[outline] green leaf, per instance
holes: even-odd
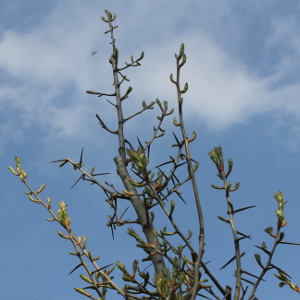
[[[273,229],[273,227],[269,227],[264,230],[264,231],[269,234],[269,235],[274,236]]]
[[[262,265],[260,255],[256,253],[255,255],[254,255],[256,260],[260,267],[261,266],[264,270],[264,266]]]

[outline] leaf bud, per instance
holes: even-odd
[[[42,184],[40,188],[36,193],[37,194],[38,194],[44,190],[46,186],[45,184]]]
[[[65,161],[61,162],[59,166],[60,167],[64,166],[68,161],[66,159]]]
[[[64,235],[62,232],[58,231],[58,235],[63,238],[66,239],[70,239],[70,237]]]
[[[175,202],[172,198],[171,203],[169,216],[173,216],[172,215],[175,208]]]
[[[180,126],[180,123],[177,122],[177,118],[175,117],[174,116],[173,123],[175,126]]]
[[[15,170],[11,167],[10,166],[8,167],[11,172],[15,175],[19,175],[19,173],[15,172]]]
[[[169,78],[172,83],[176,84],[176,83],[173,78],[173,74],[170,74]]]
[[[182,94],[187,92],[188,88],[188,84],[186,81],[184,88],[181,92]]]
[[[91,280],[86,276],[82,274],[81,273],[80,278],[87,282],[91,284],[93,284],[92,280]]]
[[[82,294],[90,298],[92,298],[92,295],[84,290],[79,288],[74,288],[77,292]]]

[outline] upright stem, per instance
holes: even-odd
[[[109,61],[110,61],[111,65],[112,65],[114,82],[115,87],[116,105],[117,112],[118,118],[118,128],[119,149],[119,154],[126,162],[125,143],[124,134],[123,130],[124,124],[124,120],[122,110],[122,108],[120,90],[120,85],[118,75],[118,51],[115,45],[115,41],[112,24],[109,22],[110,29],[112,42],[113,52]]]
[[[226,197],[228,209],[229,219],[232,232],[234,240],[235,253],[236,267],[236,286],[235,291],[234,300],[238,300],[240,295],[241,283],[241,269],[242,271],[241,262],[240,249],[239,244],[239,240],[236,227],[235,228],[233,209],[231,202],[230,193],[226,188],[227,184],[227,179],[225,175],[224,171],[221,171],[221,176],[223,180],[225,189],[226,189]]]
[[[189,147],[188,139],[186,135],[182,111],[182,103],[183,101],[182,96],[182,92],[180,88],[180,69],[183,63],[180,64],[180,53],[177,59],[177,75],[176,82],[177,94],[179,106],[179,116],[180,126],[185,146],[186,154],[186,159],[188,166],[188,172],[191,179],[194,195],[195,200],[198,214],[199,224],[199,251],[197,255],[197,258],[195,262],[195,267],[194,286],[192,295],[191,299],[194,300],[197,293],[197,289],[200,278],[200,270],[199,270],[202,257],[204,253],[204,245],[205,247],[204,238],[204,220],[201,207],[199,194],[193,169]],[[181,54],[185,57],[184,53]]]
[[[155,244],[155,237],[153,232],[153,228],[154,228],[149,216],[148,209],[146,206],[144,201],[139,197],[136,189],[129,181],[130,175],[127,169],[127,162],[125,148],[125,141],[123,128],[124,126],[124,121],[122,109],[122,104],[120,88],[120,84],[118,76],[118,51],[115,45],[115,40],[113,32],[113,27],[109,18],[109,23],[111,35],[112,42],[113,52],[109,61],[112,65],[115,89],[116,102],[116,106],[118,118],[118,124],[119,156],[114,158],[117,168],[117,172],[121,179],[127,191],[131,194],[130,200],[137,214],[139,223],[142,227],[144,233],[149,244]],[[151,256],[154,267],[156,274],[160,273],[166,268],[163,256],[158,253]],[[160,244],[156,243],[156,249],[161,250]]]
[[[277,227],[277,231],[275,237],[274,244],[271,251],[270,251],[268,260],[263,269],[256,282],[254,283],[252,291],[248,299],[251,300],[255,295],[257,288],[264,276],[267,272],[268,271],[271,264],[272,259],[275,251],[278,244],[280,233],[280,228]]]

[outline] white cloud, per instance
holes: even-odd
[[[158,97],[162,100],[171,100],[170,106],[175,106],[175,89],[168,79],[169,74],[175,71],[175,61],[173,54],[178,51],[181,42],[185,42],[188,61],[182,72],[182,83],[189,81],[189,90],[185,97],[185,112],[196,120],[200,120],[213,129],[223,129],[233,124],[246,121],[258,114],[276,111],[284,111],[293,115],[300,120],[300,111],[298,103],[299,88],[298,83],[282,83],[291,64],[284,55],[282,61],[277,62],[276,72],[266,77],[259,76],[225,49],[219,45],[217,40],[209,35],[212,30],[212,25],[206,33],[208,27],[195,22],[197,11],[190,11],[190,16],[180,12],[202,5],[195,3],[191,6],[177,2],[168,10],[170,2],[160,4],[159,8],[154,5],[143,5],[138,1],[134,1],[129,5],[109,4],[111,11],[118,13],[117,25],[121,25],[116,34],[121,61],[128,60],[131,54],[138,56],[142,50],[146,50],[146,55],[141,68],[124,71],[131,79],[134,90],[131,104],[145,100],[151,101]],[[26,126],[35,124],[45,129],[48,139],[61,138],[86,131],[88,119],[101,107],[101,113],[110,120],[108,110],[99,99],[84,97],[84,91],[89,89],[107,92],[112,92],[112,77],[107,59],[109,55],[109,35],[103,36],[102,32],[106,29],[99,17],[104,13],[94,8],[95,3],[90,4],[75,2],[59,2],[58,6],[40,23],[25,33],[10,31],[4,32],[0,44],[0,67],[3,73],[13,78],[13,83],[3,83],[1,87],[0,102],[2,109],[9,103],[8,109],[16,113],[19,121]],[[268,46],[263,51],[269,51],[270,47],[277,47],[283,40],[286,45],[293,44],[295,49],[300,49],[296,38],[298,25],[281,26],[279,22],[274,22],[274,31],[267,42]],[[216,16],[223,20],[225,15],[215,14],[205,6],[204,12],[210,12],[205,19],[209,23],[222,24],[213,20]],[[227,33],[232,41],[235,34],[241,39],[241,31],[233,29]],[[229,6],[226,10],[226,17],[233,13]],[[99,51],[94,57],[89,54],[95,50]],[[134,111],[135,107],[131,105],[130,110]],[[226,28],[234,28],[229,24]],[[91,99],[88,105],[86,99]],[[151,22],[146,21],[147,16]]]

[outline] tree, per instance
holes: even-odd
[[[97,260],[88,249],[86,237],[76,237],[71,228],[71,219],[68,215],[67,205],[64,201],[60,202],[57,216],[52,209],[51,199],[42,200],[39,195],[45,188],[44,183],[36,192],[27,181],[27,174],[21,167],[20,158],[16,156],[16,170],[9,166],[11,172],[20,178],[28,189],[26,193],[30,200],[45,207],[53,217],[46,220],[59,222],[66,232],[58,232],[59,236],[70,241],[75,250],[71,255],[77,256],[80,262],[71,272],[83,266],[87,274],[79,276],[89,284],[83,288],[75,288],[76,291],[92,299],[105,299],[108,290],[114,290],[126,299],[195,299],[197,296],[210,299],[255,299],[256,290],[267,272],[273,269],[278,271],[279,286],[289,285],[293,290],[300,292],[299,288],[291,282],[288,274],[274,263],[272,259],[276,249],[281,244],[297,244],[284,241],[282,229],[287,223],[284,216],[284,206],[286,202],[281,191],[276,192],[274,196],[278,204],[276,226],[266,228],[265,232],[273,238],[273,244],[269,251],[265,242],[256,247],[266,256],[262,259],[259,253],[254,256],[262,271],[256,275],[244,270],[242,266],[243,256],[240,247],[241,242],[251,236],[237,230],[235,223],[235,215],[255,206],[236,208],[231,200],[231,194],[239,188],[239,182],[234,185],[228,179],[233,169],[233,162],[230,158],[225,168],[222,147],[216,147],[208,153],[217,170],[217,174],[223,185],[211,184],[214,189],[224,191],[226,200],[228,217],[217,217],[230,227],[233,237],[234,255],[222,268],[234,261],[236,265],[234,288],[230,286],[223,287],[219,282],[216,275],[211,272],[208,264],[204,259],[206,233],[201,203],[195,176],[199,163],[191,157],[190,145],[196,138],[195,131],[189,139],[184,125],[183,110],[183,96],[188,90],[188,83],[182,85],[180,79],[181,70],[186,62],[184,43],[180,47],[179,53],[175,54],[176,64],[176,75],[170,74],[170,81],[175,85],[178,105],[178,118],[173,119],[174,126],[179,129],[179,133],[173,133],[177,154],[154,168],[150,168],[150,149],[156,140],[163,137],[165,133],[162,124],[175,110],[169,109],[167,101],[157,99],[149,104],[143,101],[141,109],[126,119],[123,114],[123,105],[131,92],[132,86],[122,95],[120,87],[125,81],[129,81],[123,71],[129,68],[140,66],[145,53],[138,58],[130,57],[131,61],[123,66],[119,66],[119,55],[113,31],[119,26],[113,26],[116,16],[105,10],[106,16],[101,19],[108,24],[109,30],[105,32],[111,35],[112,54],[109,61],[112,67],[114,82],[114,93],[87,91],[87,93],[100,97],[105,96],[114,98],[116,102],[107,101],[117,109],[117,130],[110,129],[98,114],[96,116],[102,128],[117,138],[119,155],[114,158],[118,175],[124,187],[121,192],[113,184],[100,181],[96,176],[103,176],[108,173],[95,173],[94,166],[89,173],[83,167],[83,148],[78,163],[68,158],[53,161],[60,162],[60,167],[70,163],[81,174],[74,186],[82,179],[100,187],[107,198],[106,201],[113,210],[113,215],[109,215],[108,227],[110,227],[113,235],[118,226],[128,225],[128,234],[136,240],[137,246],[145,252],[146,256],[142,261],[134,260],[132,270],[128,270],[124,264],[117,262],[116,266],[123,274],[122,278],[126,283],[124,287],[119,286],[111,275],[115,267],[110,265],[99,266]],[[124,126],[129,120],[146,111],[154,109],[155,104],[159,107],[160,114],[152,136],[147,142],[143,143],[138,139],[139,146],[135,148],[132,142],[127,139],[124,133]],[[174,217],[174,212],[179,201],[187,202],[179,190],[190,181],[197,212],[198,235],[195,242],[192,242],[192,231],[184,232],[179,228],[179,223]],[[129,202],[136,214],[136,219],[124,220],[125,211],[119,211],[119,201]],[[172,232],[165,225],[162,229],[155,226],[155,213],[164,212],[166,220],[172,227]],[[146,261],[151,261],[154,269],[152,275],[143,267]],[[139,235],[136,228],[140,228],[144,236]]]

